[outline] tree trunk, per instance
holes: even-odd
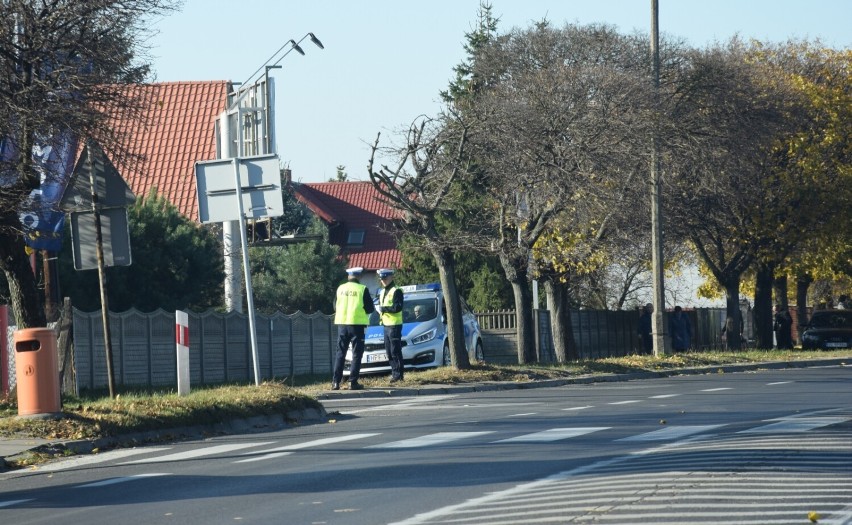
[[[513,290],[515,302],[516,316],[517,343],[518,359],[519,364],[526,364],[536,362],[536,356],[533,315],[531,303],[532,299],[530,287],[525,278],[527,272],[522,272],[524,278],[511,283]]]
[[[551,333],[555,356],[558,363],[566,363],[568,360],[568,346],[567,339],[570,334],[570,324],[564,287],[550,279],[545,279],[544,284],[547,295],[547,304],[549,312],[551,324]]]
[[[799,338],[798,343],[801,344],[801,335],[804,326],[809,320],[807,309],[808,305],[808,290],[810,285],[813,281],[813,278],[807,274],[799,274],[796,279],[797,325]]]
[[[773,281],[774,265],[770,264],[762,264],[758,267],[755,279],[755,285],[754,308],[753,312],[756,335],[756,344],[757,348],[772,349],[773,343],[772,289]]]
[[[533,319],[531,290],[529,285],[525,255],[512,257],[502,252],[499,257],[506,276],[512,287],[514,296],[516,317],[517,347],[519,365],[536,362],[536,355],[535,340],[533,330]]]
[[[788,285],[787,276],[783,275],[774,279],[773,284],[775,295],[775,303],[781,305],[786,308],[789,306],[788,293]]]
[[[731,350],[740,350],[742,347],[742,340],[741,335],[743,327],[743,321],[739,303],[739,278],[731,279],[725,283],[726,297],[726,311],[728,318],[726,321],[726,328],[727,348]]]
[[[433,249],[432,254],[439,271],[441,286],[444,293],[444,298],[447,315],[447,335],[452,365],[459,370],[470,369],[470,361],[465,344],[461,305],[456,285],[454,253],[449,249]]]
[[[29,262],[29,258],[24,256],[25,250],[25,244],[23,238],[9,228],[0,228],[0,267],[4,272],[8,283],[11,301],[11,306],[15,317],[17,329],[47,327],[47,321],[43,306],[42,298],[37,285],[37,281]],[[10,219],[4,217],[0,223],[5,224],[11,224]],[[13,211],[2,214],[16,213]]]
[[[70,298],[65,297],[60,315],[59,332],[57,347],[58,355],[58,362],[61,392],[64,394],[76,395],[76,370],[73,351],[74,349],[72,342],[73,338],[73,312]]]

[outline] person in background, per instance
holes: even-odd
[[[637,331],[641,339],[643,351],[648,354],[653,353],[652,322],[653,303],[647,303],[640,314]]]
[[[421,305],[416,305],[413,310],[414,316],[414,320],[418,322],[422,322],[425,318],[425,310],[423,306]]]
[[[394,270],[384,268],[377,271],[382,287],[379,291],[379,300],[377,309],[380,314],[380,323],[384,328],[384,341],[385,349],[392,371],[390,382],[394,383],[404,380],[404,366],[401,348],[401,338],[403,319],[403,294],[401,289],[394,284]]]
[[[731,316],[726,317],[721,330],[721,335],[722,341],[726,350],[733,348],[733,343],[731,334],[735,332],[735,326],[739,325],[738,332],[741,347],[745,342],[743,337],[744,331],[744,324],[742,321],[740,314],[737,319]],[[737,310],[737,314],[739,314],[739,310]]]
[[[675,306],[674,311],[671,316],[669,322],[669,329],[671,333],[672,341],[672,349],[676,352],[686,352],[690,347],[692,334],[691,323],[687,314],[683,312],[681,306]]]
[[[369,324],[369,314],[375,311],[373,300],[365,285],[361,284],[359,280],[363,271],[363,267],[354,267],[346,270],[348,277],[347,282],[339,286],[336,293],[335,322],[338,327],[338,342],[333,367],[332,390],[339,390],[342,379],[346,354],[351,342],[352,348],[349,381],[351,390],[359,390],[364,388],[358,381],[364,346],[365,327]]]
[[[775,307],[774,323],[773,326],[776,338],[776,344],[778,349],[793,349],[793,345],[791,327],[792,329],[792,316],[784,305],[778,304]]]

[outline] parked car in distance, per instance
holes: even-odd
[[[404,300],[403,307],[402,351],[405,370],[446,366],[451,364],[447,334],[446,316],[443,293],[439,283],[402,286]],[[384,345],[384,329],[379,323],[379,314],[374,312],[370,317],[370,323],[365,332],[365,350],[361,360],[360,374],[370,374],[387,373],[391,371]],[[471,361],[484,359],[482,336],[478,322],[465,301],[461,298],[462,318],[466,350]],[[351,350],[347,352],[343,375],[348,376],[352,357]]]
[[[818,310],[813,313],[809,321],[805,326],[802,335],[802,349],[827,349],[852,348],[852,310]]]

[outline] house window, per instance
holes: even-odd
[[[365,230],[352,230],[348,232],[347,245],[349,246],[360,246],[364,244]]]

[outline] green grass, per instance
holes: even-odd
[[[0,436],[36,437],[50,440],[93,439],[131,433],[199,425],[206,425],[259,415],[284,414],[296,410],[321,408],[315,396],[328,391],[330,378],[322,376],[305,376],[286,381],[270,381],[259,385],[230,385],[196,388],[187,396],[182,397],[171,391],[123,390],[113,400],[104,392],[91,393],[78,398],[63,396],[62,418],[45,420],[18,418],[15,396],[0,400]],[[499,381],[522,382],[545,379],[568,378],[587,375],[644,371],[673,371],[681,368],[706,367],[735,363],[747,363],[851,356],[849,352],[762,351],[750,350],[738,352],[709,352],[666,355],[656,358],[652,356],[632,356],[575,362],[563,365],[512,365],[474,364],[469,370],[456,370],[450,367],[406,373],[404,387],[441,384],[445,385]],[[361,381],[367,388],[390,388],[389,376],[362,376]]]

